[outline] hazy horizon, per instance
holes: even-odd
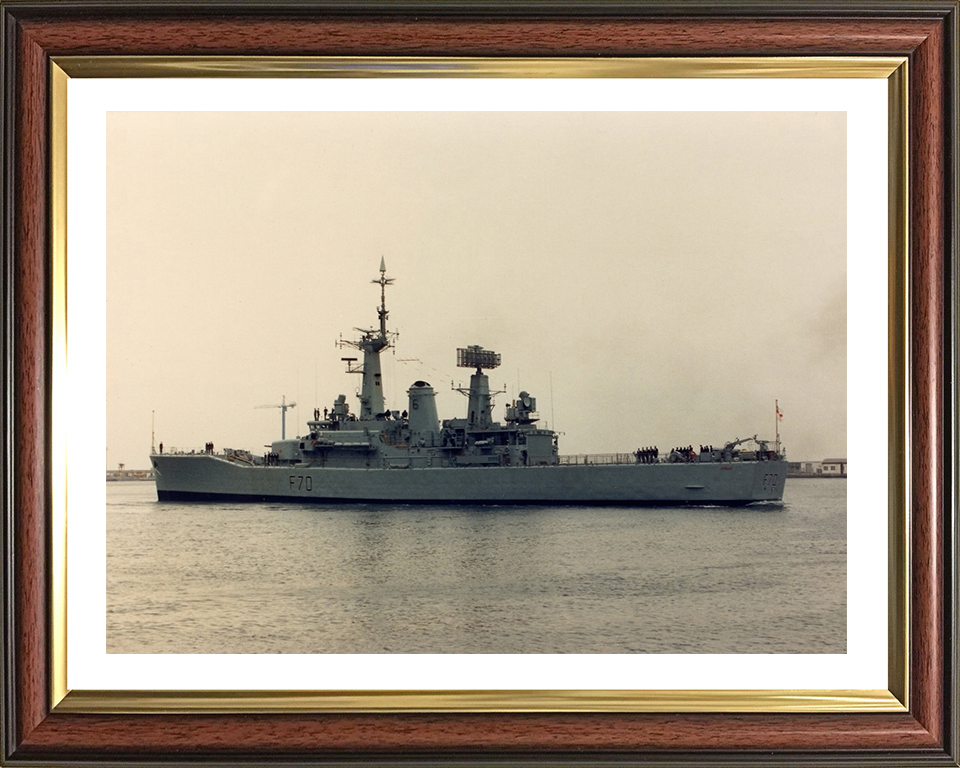
[[[450,386],[469,381],[469,370],[455,368],[455,348],[477,343],[502,354],[503,365],[489,372],[491,387],[507,391],[496,399],[496,419],[522,388],[537,397],[542,422],[561,432],[561,454],[625,451],[648,445],[717,444],[740,437],[774,438],[774,400],[784,414],[780,435],[792,461],[847,455],[846,117],[844,113],[349,112],[251,113],[110,112],[107,123],[107,467],[147,468],[153,415],[164,448],[199,449],[206,443],[260,452],[280,435],[280,409],[259,406],[297,401],[287,416],[287,436],[302,434],[304,421],[343,393],[355,411],[359,376],[345,373],[341,358],[357,355],[334,344],[377,322],[379,259],[396,283],[387,289],[388,325],[400,338],[382,357],[388,408],[406,409],[406,389],[419,378],[435,386],[440,419],[464,416],[467,400]]]

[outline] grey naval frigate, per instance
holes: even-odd
[[[391,410],[385,406],[380,355],[391,346],[396,335],[388,330],[385,288],[392,283],[381,260],[379,279],[371,282],[380,285],[379,327],[357,330],[359,339],[339,342],[362,352],[362,361],[344,357],[349,372],[361,375],[358,411],[352,411],[345,395],[339,395],[329,408],[315,409],[304,435],[287,439],[284,429],[265,455],[230,449],[215,451],[211,442],[201,451],[153,451],[151,455],[159,501],[355,502],[495,504],[738,505],[782,500],[788,464],[778,441],[751,439],[727,441],[723,446],[682,446],[662,451],[655,446],[619,454],[564,456],[559,453],[557,432],[539,426],[535,399],[524,391],[504,409],[503,422],[494,421],[494,395],[485,372],[500,365],[500,355],[477,345],[457,349],[457,366],[472,369],[469,388],[459,388],[468,400],[464,417],[439,420],[433,386],[420,379],[410,386],[405,410]]]

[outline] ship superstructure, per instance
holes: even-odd
[[[304,436],[274,441],[265,455],[229,449],[215,454],[212,442],[201,452],[152,453],[159,500],[286,500],[311,502],[377,502],[506,504],[739,504],[782,499],[787,464],[777,444],[772,450],[768,442],[751,438],[754,450],[742,449],[745,440],[728,441],[722,448],[688,446],[661,452],[655,446],[627,453],[588,457],[561,457],[556,432],[540,427],[535,398],[524,391],[504,409],[503,423],[494,419],[494,396],[486,372],[501,365],[501,355],[477,345],[457,349],[457,366],[471,369],[469,388],[459,388],[467,403],[464,417],[439,420],[434,387],[421,379],[410,385],[404,410],[386,408],[380,355],[393,344],[394,335],[387,329],[386,287],[392,284],[381,259],[380,277],[372,282],[381,286],[377,328],[356,328],[360,338],[340,341],[340,346],[359,350],[363,358],[344,357],[348,372],[360,375],[359,408],[352,412],[346,396],[340,393],[329,407],[315,409]]]

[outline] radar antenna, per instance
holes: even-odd
[[[476,374],[481,374],[483,369],[492,369],[498,367],[501,361],[501,355],[490,350],[486,350],[478,345],[473,345],[466,348],[457,348],[457,367],[476,368]]]

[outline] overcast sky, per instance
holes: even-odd
[[[464,417],[467,400],[450,385],[468,382],[470,371],[456,368],[455,348],[476,343],[502,354],[502,367],[489,372],[492,388],[507,390],[497,398],[496,418],[522,388],[536,397],[543,422],[561,432],[561,453],[627,452],[646,445],[715,444],[752,434],[773,439],[775,399],[784,413],[780,434],[791,460],[846,456],[846,128],[845,113],[437,112],[234,113],[110,112],[107,126],[107,467],[147,468],[152,422],[165,448],[237,447],[259,452],[280,434],[280,410],[258,406],[297,401],[287,416],[287,436],[301,434],[315,407],[328,407],[341,392],[355,404],[360,377],[346,373],[335,340],[376,324],[380,257],[396,283],[387,289],[390,328],[400,332],[396,347],[383,354],[387,406],[406,409],[406,389],[419,378],[435,386],[441,418]]]

